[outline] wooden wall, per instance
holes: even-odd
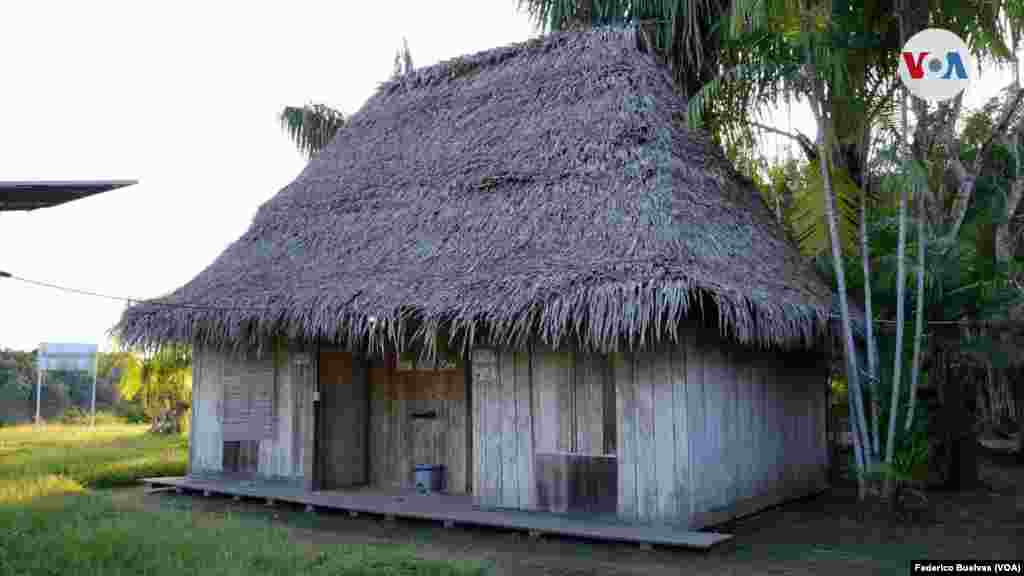
[[[557,423],[560,415],[554,410],[534,411],[530,354],[524,352],[499,354],[492,350],[474,350],[472,357],[472,413],[471,417],[473,442],[472,463],[472,491],[477,502],[483,506],[531,509],[536,505],[536,487],[533,481],[534,449],[534,418],[544,418]],[[557,363],[543,366],[554,378],[567,379],[568,372],[562,358],[553,356]],[[557,407],[557,396],[546,393],[543,400]],[[552,433],[544,440],[554,446],[558,442],[556,433]]]
[[[281,346],[275,351],[266,351],[261,359],[252,351],[245,355],[235,355],[199,347],[195,348],[193,368],[193,403],[194,423],[191,433],[191,473],[214,473],[223,471],[224,457],[223,423],[225,395],[225,383],[246,374],[250,378],[263,374],[273,382],[260,384],[271,391],[272,398],[265,408],[272,412],[273,430],[258,441],[257,456],[257,474],[264,477],[287,478],[303,482],[305,475],[305,456],[307,449],[304,440],[310,420],[309,415],[310,397],[315,375],[308,366],[298,365],[293,361],[299,352],[311,356],[304,347],[296,345],[291,347]]]
[[[722,345],[714,335],[690,333],[678,345],[666,346],[657,351],[615,355],[614,361],[620,423],[619,482],[619,515],[627,519],[699,527],[721,522],[818,489],[825,485],[827,449],[825,434],[826,371],[818,358],[810,354],[785,354],[775,351],[757,351]]]
[[[538,507],[536,462],[539,457],[573,454],[596,455],[614,454],[616,420],[612,409],[614,394],[608,357],[567,351],[497,352],[480,348],[473,353],[472,421],[473,433],[474,493],[482,506],[533,509]],[[568,475],[547,479],[548,484],[570,482]],[[557,466],[543,469],[559,475]]]
[[[370,483],[376,486],[395,488],[414,488],[413,469],[416,464],[439,464],[445,466],[445,490],[454,493],[463,493],[468,491],[467,434],[467,400],[465,362],[460,360],[453,368],[439,370],[431,369],[397,370],[395,354],[388,354],[382,359],[370,360],[368,368],[370,395]],[[430,412],[436,415],[433,419],[412,417]]]
[[[698,527],[721,522],[818,489],[826,484],[827,445],[825,435],[826,371],[819,355],[750,350],[723,343],[716,334],[691,332],[679,343],[640,353],[617,353],[607,357],[562,351],[507,352],[478,349],[472,353],[472,486],[478,502],[483,506],[534,509],[538,504],[538,458],[567,453],[615,456],[618,516],[628,520]]]
[[[195,347],[193,355],[193,394],[192,413],[193,422],[190,432],[190,473],[215,473],[222,471],[223,457],[223,442],[219,417],[220,407],[223,397],[223,389],[221,379],[222,366],[224,359],[222,355],[208,349]]]

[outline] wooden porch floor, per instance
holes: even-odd
[[[489,510],[475,507],[470,496],[438,494],[423,495],[412,493],[399,493],[367,488],[342,491],[337,490],[310,492],[296,486],[273,482],[191,477],[146,478],[143,482],[152,486],[172,487],[184,492],[198,492],[207,495],[225,495],[304,505],[311,510],[319,508],[369,514],[443,522],[445,526],[467,525],[528,531],[531,535],[549,534],[600,540],[691,548],[704,550],[733,537],[727,534],[680,530],[669,527],[627,523],[512,510]]]

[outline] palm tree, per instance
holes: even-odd
[[[118,385],[121,396],[129,401],[141,396],[145,413],[153,422],[153,430],[165,433],[176,433],[181,431],[180,419],[191,405],[192,379],[192,357],[191,350],[188,346],[167,345],[145,356],[124,352],[112,356],[121,372],[121,379]]]
[[[348,119],[344,113],[327,105],[318,103],[312,103],[302,106],[286,106],[279,115],[279,121],[282,128],[293,141],[301,153],[310,159],[330,144],[338,130],[345,126]],[[392,77],[397,77],[413,70],[413,60],[407,41],[403,38],[403,44],[396,52]]]
[[[301,153],[310,159],[327,146],[340,128],[344,127],[347,120],[346,116],[340,111],[323,104],[309,104],[299,107],[285,107],[278,117],[282,128],[294,142]]]

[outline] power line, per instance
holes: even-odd
[[[199,310],[222,311],[270,311],[275,309],[268,307],[259,307],[221,306],[184,302],[161,302],[156,300],[140,298],[134,298],[105,294],[93,291],[63,286],[47,282],[25,278],[0,270],[0,279],[7,278],[28,284],[76,294],[89,296],[123,302],[129,305],[142,304],[147,304],[172,308],[181,308]],[[983,321],[937,320],[924,322],[929,325],[970,325],[987,324]],[[881,319],[874,319],[873,322],[877,324],[898,324],[897,320]],[[831,319],[840,319],[842,315],[831,313],[827,315]]]
[[[192,309],[230,311],[266,311],[272,309],[267,307],[240,307],[220,306],[182,302],[161,302],[156,300],[141,298],[134,298],[105,294],[93,291],[63,286],[47,282],[25,278],[0,270],[0,278],[8,278],[28,284],[43,287],[54,289],[61,291],[122,302],[132,305],[145,303],[151,305]]]

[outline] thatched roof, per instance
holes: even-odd
[[[532,337],[551,344],[569,341],[601,351],[642,347],[652,339],[672,335],[683,316],[703,314],[732,339],[766,345],[809,346],[820,344],[830,307],[830,292],[784,236],[750,183],[742,179],[705,136],[685,128],[685,103],[673,91],[668,73],[638,48],[631,30],[601,30],[550,36],[441,63],[384,84],[299,177],[259,209],[249,230],[199,275],[159,303],[130,306],[118,327],[124,340],[132,345],[194,340],[218,344],[255,341],[273,333],[359,345],[433,340],[434,334],[446,334],[451,342],[522,344]]]

